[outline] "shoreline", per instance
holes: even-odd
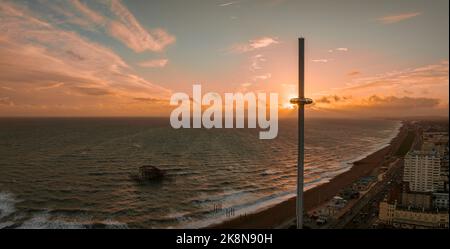
[[[340,190],[352,185],[355,181],[362,177],[370,175],[375,169],[381,166],[386,157],[394,154],[402,143],[407,133],[406,125],[402,122],[397,135],[392,139],[388,145],[359,160],[353,162],[350,169],[334,177],[327,182],[312,188],[305,191],[304,196],[304,207],[307,212],[311,210],[338,194]],[[207,226],[204,228],[221,229],[237,228],[240,229],[266,228],[274,228],[294,218],[296,210],[296,197],[292,197],[279,203],[245,215],[234,218],[218,223]]]

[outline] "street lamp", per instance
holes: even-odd
[[[297,194],[296,205],[297,225],[297,229],[303,229],[303,221],[304,199],[303,195],[304,189],[304,106],[308,104],[312,104],[313,100],[309,98],[304,98],[304,72],[305,66],[304,59],[305,61],[304,44],[304,38],[299,38],[299,46],[298,77],[298,81],[299,85],[298,98],[292,98],[289,103],[298,105],[298,153],[297,176]]]

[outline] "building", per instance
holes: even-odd
[[[426,151],[437,150],[440,155],[448,154],[448,145],[449,139],[448,132],[434,131],[427,131],[423,133],[422,138],[422,146],[421,150]]]
[[[339,196],[335,196],[335,198],[334,196],[330,202],[329,206],[335,209],[340,209],[344,208],[347,203],[347,201],[343,198]]]
[[[430,210],[406,208],[398,206],[396,201],[393,203],[389,203],[388,201],[384,201],[380,203],[379,215],[379,219],[381,223],[395,227],[402,228],[448,228],[449,220],[449,213],[446,211]]]
[[[401,193],[401,202],[402,206],[418,209],[425,209],[427,210],[432,208],[433,199],[431,193],[424,193],[408,192],[405,192]]]
[[[408,183],[410,191],[415,192],[429,192],[444,191],[444,182],[441,175],[442,162],[440,154],[435,150],[430,151],[409,151],[405,157],[403,181]]]
[[[364,191],[368,190],[372,183],[376,182],[378,178],[375,176],[367,176],[360,178],[357,182],[353,184],[353,189],[357,191]]]
[[[448,210],[449,208],[449,193],[447,192],[443,192],[445,193],[433,193],[433,207],[444,210]]]
[[[447,152],[441,159],[441,178],[443,182],[444,188],[444,192],[449,192],[449,156]]]
[[[380,223],[390,226],[400,228],[448,228],[449,217],[448,172],[449,174],[448,145],[448,132],[428,131],[423,133],[420,150],[413,150],[408,152],[404,159],[403,180],[403,184],[392,189],[384,201],[379,204],[379,217]]]

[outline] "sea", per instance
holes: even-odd
[[[0,228],[52,228],[56,229],[87,228],[199,228],[263,209],[295,196],[297,157],[297,119],[280,119],[278,137],[271,140],[259,140],[257,129],[172,129],[167,118],[0,118]],[[305,189],[313,188],[350,169],[354,162],[386,146],[398,133],[401,126],[401,121],[378,119],[335,119],[307,118],[305,122]],[[136,174],[141,165],[152,165],[166,171],[166,177],[161,180],[145,183],[135,181],[129,174]]]

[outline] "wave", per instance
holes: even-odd
[[[6,228],[29,229],[81,229],[90,228],[123,229],[128,228],[127,224],[116,221],[112,219],[108,219],[98,222],[85,217],[80,216],[75,218],[71,217],[70,218],[51,214],[55,212],[51,210],[45,211],[37,211],[31,218],[20,221],[23,216],[21,215],[17,215],[16,204],[21,201],[15,198],[14,194],[7,192],[0,192],[0,229]]]
[[[66,217],[56,216],[52,216],[49,211],[45,211],[33,215],[33,217],[23,222],[16,229],[89,229],[97,228],[104,229],[124,229],[128,228],[127,224],[123,223],[110,219],[98,222],[90,219],[89,217],[85,217],[81,216],[74,218],[67,219]]]
[[[277,204],[287,200],[295,196],[295,191],[287,191],[260,198],[254,201],[242,204],[238,204],[233,206],[228,206],[223,209],[234,210],[233,217],[245,216],[245,215],[261,211],[271,207]],[[197,220],[193,220],[170,227],[168,228],[183,228],[194,229],[207,227],[215,224],[219,224],[231,218],[226,215],[226,211],[224,211],[219,215],[211,211],[208,216],[202,219]],[[182,220],[190,220],[186,218]],[[238,193],[239,196],[243,193]]]
[[[390,135],[384,139],[382,139],[369,150],[357,157],[352,158],[343,162],[331,174],[323,174],[310,181],[305,183],[305,190],[311,189],[328,182],[335,177],[351,169],[353,163],[365,158],[370,155],[388,146],[391,142],[399,133],[402,126],[402,122],[398,121],[390,133]],[[234,215],[237,216],[244,215],[261,211],[283,202],[291,198],[296,196],[296,190],[288,191],[283,192],[259,199],[253,203],[249,202],[235,206],[231,206],[234,210]],[[221,216],[223,217],[211,217],[198,221],[193,221],[174,227],[197,228],[207,227],[216,224],[220,224],[231,217]],[[225,199],[233,199],[237,197],[232,194]],[[240,197],[243,192],[239,192],[235,194]],[[266,173],[274,173],[272,172],[263,172]]]
[[[6,192],[0,192],[0,229],[7,227],[12,225],[14,223],[11,221],[2,221],[7,218],[16,212],[15,204],[19,202],[12,193]]]
[[[0,192],[0,220],[5,217],[6,217],[15,212],[15,203],[19,202],[15,199],[13,194],[8,192]]]
[[[397,121],[389,135],[385,138],[380,140],[372,146],[372,148],[359,155],[359,156],[348,159],[341,162],[339,167],[334,170],[328,174],[324,174],[324,173],[320,176],[320,180],[309,183],[305,183],[305,190],[307,190],[318,186],[322,184],[327,183],[335,177],[341,174],[350,170],[355,162],[359,161],[384,148],[390,145],[392,141],[399,133],[403,124],[402,121]]]
[[[8,183],[8,189],[14,189],[18,181],[25,186],[13,193],[27,201],[18,205],[12,193],[0,192],[0,227],[81,229],[88,228],[166,227],[201,227],[220,222],[231,217],[215,214],[213,204],[222,203],[228,208],[234,208],[234,216],[243,215],[267,208],[295,196],[296,164],[296,137],[281,133],[276,145],[271,145],[240,134],[226,133],[218,143],[211,143],[210,133],[186,133],[194,145],[187,147],[178,145],[179,136],[170,130],[139,137],[139,141],[156,141],[144,143],[114,138],[116,142],[96,144],[111,137],[102,135],[93,141],[81,139],[77,150],[57,151],[52,144],[44,145],[50,155],[37,154],[30,163],[15,157],[16,153],[12,153],[10,162],[13,166],[22,164],[28,167],[9,167],[5,175],[0,175],[0,183]],[[367,126],[355,126],[352,122],[347,128],[338,122],[336,130],[326,126],[313,126],[309,134],[312,139],[306,147],[305,174],[305,189],[313,188],[327,182],[336,176],[350,169],[355,162],[388,145],[398,133],[401,123],[396,124],[390,123],[371,123]],[[157,165],[168,172],[168,179],[156,185],[138,185],[130,180],[127,173],[136,171],[136,166],[144,162]],[[126,205],[133,211],[131,215],[125,211],[111,212],[111,207],[101,202],[110,199],[121,206]],[[26,174],[36,172],[32,165],[39,165],[39,176],[30,181]],[[74,184],[69,187],[61,183],[65,180]],[[27,180],[19,180],[20,176],[25,176]],[[114,220],[127,221],[128,225]],[[17,182],[11,182],[12,178],[18,178]],[[164,146],[156,142],[165,141]]]

